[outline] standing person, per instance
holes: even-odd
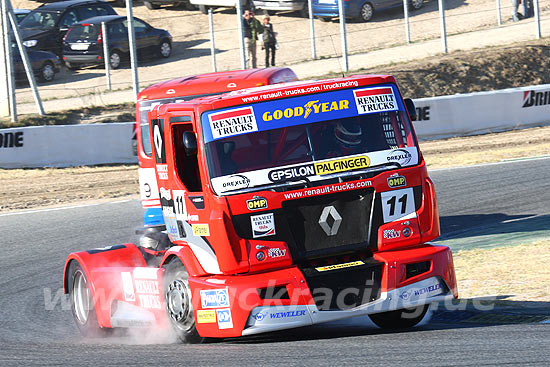
[[[246,63],[247,67],[257,68],[256,47],[256,42],[260,34],[264,33],[263,32],[263,28],[260,22],[254,17],[254,13],[249,10],[245,10],[243,17],[244,18],[243,25],[243,30],[244,40],[246,52]]]
[[[523,17],[518,11],[521,0],[511,0],[512,2],[512,18],[514,22],[516,22],[524,18]]]
[[[270,22],[270,17],[266,14],[263,19],[263,28],[264,28],[262,49],[266,48],[265,49],[265,62],[266,68],[270,66],[270,62],[269,61],[271,52],[271,66],[275,66],[275,52],[277,43],[273,26]]]

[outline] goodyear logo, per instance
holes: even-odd
[[[370,159],[366,156],[360,156],[358,157],[348,158],[317,163],[314,164],[316,175],[324,175],[329,174],[361,168],[366,168],[370,166]]]
[[[248,200],[247,201],[247,208],[250,210],[254,210],[267,209],[268,207],[267,203],[267,199],[257,196],[252,199]]]
[[[345,110],[349,109],[349,101],[347,99],[336,101],[319,103],[319,100],[308,101],[304,106],[297,106],[292,108],[280,109],[270,112],[269,110],[262,115],[263,121],[268,121],[279,120],[285,118],[302,117],[306,120],[309,115],[333,111]]]
[[[197,323],[216,323],[217,321],[216,315],[216,311],[214,310],[197,310]]]
[[[320,267],[316,267],[315,269],[320,272],[326,271],[337,270],[339,269],[351,267],[363,265],[366,264],[362,261],[353,261],[355,262],[351,262],[340,264],[332,265]]]
[[[398,175],[397,176],[393,176],[388,178],[387,181],[389,187],[392,188],[406,186],[406,178],[402,176]]]

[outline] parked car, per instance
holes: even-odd
[[[17,22],[20,23],[25,16],[31,12],[31,10],[27,9],[13,9]]]
[[[23,19],[19,25],[25,45],[33,50],[44,50],[53,52],[59,56],[62,52],[62,41],[65,34],[69,27],[78,22],[91,17],[102,15],[116,15],[115,11],[110,4],[97,0],[71,0],[45,4],[37,8],[31,12]]]
[[[371,20],[375,12],[403,6],[403,0],[349,0],[343,2],[346,18],[353,18],[365,22]],[[313,0],[312,7],[312,11],[314,16],[319,18],[324,21],[328,21],[333,18],[339,16],[338,4],[338,0]],[[423,0],[408,0],[410,10],[419,10],[423,5]]]
[[[27,52],[32,69],[36,78],[40,81],[45,82],[49,82],[54,80],[55,74],[59,72],[61,63],[57,55],[47,51],[39,51],[27,50]],[[23,61],[17,45],[14,43],[12,46],[12,52],[14,72],[16,80],[26,80],[26,74]]]
[[[162,6],[160,5],[165,5],[184,6],[186,10],[195,10],[198,8],[190,3],[189,0],[144,0],[143,3],[146,8],[150,10],[158,9]]]
[[[63,51],[63,59],[68,68],[75,69],[85,64],[104,64],[103,43],[104,39],[101,28],[101,23],[105,21],[107,30],[107,40],[109,52],[109,64],[114,69],[118,68],[124,58],[128,58],[130,49],[129,48],[127,21],[125,16],[111,15],[90,18],[71,27],[64,38]],[[152,27],[142,20],[134,17],[134,26],[136,41],[136,47],[139,54],[144,55],[156,54],[162,58],[168,58],[172,50],[172,37],[168,31]]]

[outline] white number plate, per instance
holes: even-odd
[[[386,192],[382,192],[381,195],[383,210],[384,224],[407,216],[415,212],[415,206],[413,188],[407,188],[405,189],[397,190]]]
[[[89,44],[87,43],[80,43],[76,44],[71,44],[71,49],[74,50],[88,50],[89,46]]]

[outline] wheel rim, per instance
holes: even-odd
[[[372,17],[373,12],[372,8],[370,4],[366,4],[362,6],[361,11],[361,16],[363,20],[370,20]]]
[[[115,52],[116,53],[112,53],[110,57],[110,63],[113,68],[117,68],[120,64],[121,61],[120,56],[119,54]]]
[[[170,56],[171,51],[171,47],[169,43],[167,42],[163,42],[161,45],[160,50],[163,57],[167,57]]]
[[[53,79],[55,72],[54,73],[54,68],[50,65],[45,65],[43,69],[42,73],[44,80],[49,81]]]
[[[88,321],[90,305],[89,289],[85,275],[79,269],[75,273],[73,283],[73,301],[76,319],[82,324],[86,324],[87,320]]]
[[[412,5],[414,9],[419,9],[422,5],[424,0],[412,0]]]
[[[180,280],[174,280],[169,284],[166,296],[166,303],[169,316],[179,328],[186,330],[190,329],[194,324],[193,309],[192,309],[190,293],[188,288],[184,282]]]

